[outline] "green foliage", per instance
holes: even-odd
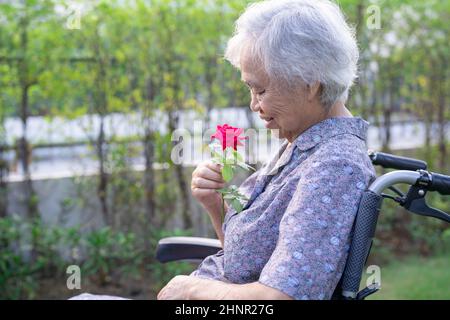
[[[195,265],[185,262],[179,262],[164,264],[159,263],[154,260],[154,251],[160,238],[171,236],[192,236],[190,232],[178,229],[171,231],[152,228],[145,235],[149,240],[149,249],[146,248],[142,238],[138,238],[136,234],[132,232],[113,231],[110,227],[105,227],[92,231],[82,231],[79,227],[65,228],[47,225],[38,220],[28,221],[15,216],[0,219],[0,299],[29,299],[36,298],[42,279],[57,278],[65,284],[66,268],[73,264],[79,265],[83,276],[101,286],[111,283],[117,283],[122,279],[134,278],[139,279],[150,271],[152,282],[148,285],[156,292],[162,288],[170,279],[179,274],[187,274],[193,271]]]
[[[5,299],[34,298],[38,285],[38,280],[40,275],[47,275],[50,269],[57,269],[61,267],[61,260],[56,252],[55,246],[58,242],[58,237],[62,235],[57,229],[43,228],[42,222],[28,223],[15,215],[14,217],[0,219],[0,292],[0,298]],[[27,237],[31,234],[31,238]]]
[[[143,257],[142,249],[138,248],[135,234],[131,233],[113,232],[110,227],[105,227],[89,234],[86,239],[86,255],[89,257],[83,265],[83,270],[86,275],[95,275],[99,284],[106,284],[110,279],[111,275],[115,275],[128,276],[126,275],[138,276],[139,267],[142,263]]]
[[[0,299],[6,299],[35,298],[42,279],[51,278],[60,278],[63,283],[67,267],[72,264],[79,265],[83,275],[100,285],[104,285],[113,280],[116,282],[120,279],[129,277],[140,278],[149,261],[153,261],[153,251],[145,251],[143,242],[132,232],[127,233],[114,231],[108,227],[84,233],[79,227],[67,228],[46,225],[38,220],[28,221],[18,217],[0,218]],[[172,275],[170,267],[168,272],[165,266],[154,266],[150,263],[151,268],[158,271],[160,281],[169,281],[168,277]],[[156,247],[157,239],[153,239],[151,243]]]
[[[17,299],[24,296],[32,298],[36,295],[35,294],[37,283],[33,275],[35,271],[19,253],[12,246],[13,243],[20,244],[19,242],[21,237],[17,219],[0,219],[0,299]]]
[[[32,84],[31,115],[44,114],[73,117],[87,113],[127,112],[131,110],[142,111],[148,117],[156,110],[175,110],[187,107],[204,111],[204,103],[196,99],[200,95],[207,96],[209,107],[230,105],[230,96],[234,105],[243,105],[238,101],[236,89],[242,91],[243,85],[235,89],[233,82],[227,80],[229,76],[236,77],[237,72],[220,57],[224,41],[232,33],[234,20],[245,5],[246,1],[216,1],[213,6],[207,1],[177,1],[176,7],[168,0],[127,2],[111,1],[85,4],[83,13],[80,18],[80,29],[67,29],[66,22],[71,18],[70,1],[46,1],[39,5],[28,2],[21,4],[0,4],[0,59],[0,68],[4,68],[0,81],[7,85],[2,87],[2,98],[6,105],[19,104],[20,92],[13,88],[25,77]],[[14,62],[19,57],[27,64],[28,72],[22,75]],[[28,35],[27,53],[24,57],[20,54],[24,49],[20,40],[20,31]],[[56,5],[66,13],[56,14],[54,9]],[[17,111],[12,108],[8,113],[17,115]]]
[[[450,266],[449,254],[444,256],[426,257],[428,258],[411,256],[401,260],[392,261],[391,263],[380,265],[381,273],[381,290],[368,298],[370,300],[409,300],[448,299],[450,296],[450,274],[448,270]],[[366,283],[364,278],[362,284]]]

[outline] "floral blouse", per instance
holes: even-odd
[[[342,275],[348,253],[352,226],[362,194],[375,177],[375,172],[367,153],[366,140],[369,123],[360,118],[348,117],[328,118],[314,125],[301,134],[292,143],[284,142],[279,151],[272,160],[245,180],[240,187],[240,191],[250,199],[242,212],[237,213],[230,207],[226,214],[222,228],[225,236],[224,248],[214,255],[208,256],[191,275],[228,282],[242,284],[257,281],[262,284],[279,290],[295,299],[330,299]]]

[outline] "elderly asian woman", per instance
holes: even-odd
[[[337,4],[324,0],[270,0],[251,4],[237,21],[235,33],[228,43],[225,58],[241,71],[242,81],[249,87],[251,98],[250,107],[279,138],[286,140],[272,160],[244,181],[239,190],[250,199],[242,212],[238,213],[229,207],[222,225],[221,219],[222,201],[216,190],[225,186],[218,165],[205,161],[193,171],[191,188],[193,195],[206,209],[223,248],[217,254],[207,257],[191,275],[174,277],[158,294],[158,299],[330,299],[343,272],[348,252],[352,227],[362,193],[376,175],[366,152],[367,122],[352,115],[345,104],[357,72],[358,50],[354,35]]]

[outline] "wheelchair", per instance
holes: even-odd
[[[426,192],[437,192],[443,195],[450,195],[450,176],[428,171],[426,162],[420,160],[369,150],[368,154],[373,164],[378,165],[386,169],[395,169],[376,178],[364,192],[361,198],[352,231],[352,237],[345,268],[332,297],[333,300],[362,300],[379,290],[380,285],[376,283],[369,286],[360,291],[360,285],[364,267],[371,250],[379,214],[384,199],[392,200],[412,213],[442,220],[450,223],[450,214],[427,205],[425,198]],[[156,251],[156,259],[162,263],[183,260],[193,262],[199,262],[208,256],[217,253],[221,248],[220,240],[198,237],[170,237],[159,240]],[[408,184],[409,188],[406,194],[397,188],[395,184]],[[382,193],[387,189],[395,193],[397,195]]]

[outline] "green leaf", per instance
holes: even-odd
[[[222,173],[223,179],[227,182],[231,181],[233,177],[233,169],[230,165],[226,164],[225,164],[222,169]]]
[[[223,197],[225,200],[231,200],[235,199],[235,196],[232,194],[224,194]]]
[[[222,194],[226,194],[230,192],[231,191],[227,188],[220,188],[222,189],[217,189],[216,191]]]
[[[235,199],[231,201],[231,204],[234,209],[237,213],[241,212],[243,210],[243,206],[239,200]]]

